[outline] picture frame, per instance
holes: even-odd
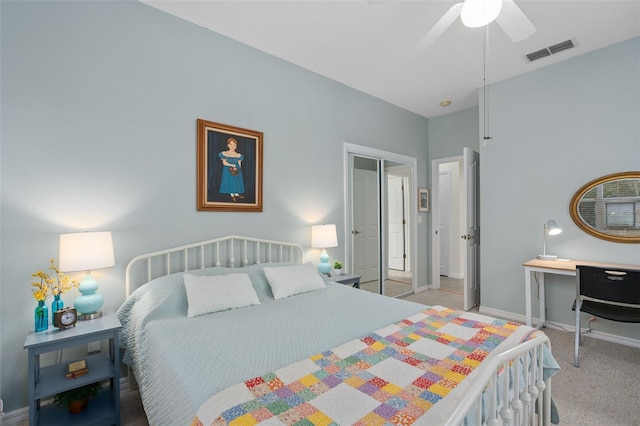
[[[263,136],[262,132],[214,122],[201,119],[197,119],[197,211],[262,212],[263,206]]]
[[[418,211],[421,212],[429,212],[429,190],[426,188],[418,188]]]

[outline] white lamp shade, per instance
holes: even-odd
[[[111,232],[107,231],[103,232],[88,232],[64,234],[60,234],[59,259],[59,269],[63,272],[87,271],[114,266],[115,261],[112,237]]]
[[[337,238],[336,224],[324,224],[322,225],[316,225],[312,226],[311,241],[312,247],[317,248],[326,248],[335,247],[338,245]]]
[[[548,220],[546,224],[547,230],[548,235],[556,235],[561,234],[562,230],[557,224],[554,220]]]
[[[460,16],[462,21],[465,26],[474,28],[484,26],[496,19],[500,12],[502,5],[502,0],[465,0],[462,7]]]

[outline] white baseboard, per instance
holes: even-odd
[[[450,278],[457,279],[464,279],[464,273],[449,273],[448,277]]]
[[[522,323],[526,323],[526,319],[525,315],[517,314],[511,312],[499,310],[482,306],[479,307],[479,312],[487,315],[505,319],[517,321]]]
[[[431,284],[429,284],[425,286],[421,286],[417,287],[414,293],[415,294],[431,289]]]
[[[23,407],[4,414],[4,417],[0,418],[0,426],[17,426],[29,421],[29,411],[28,407]],[[126,377],[122,377],[120,380],[120,391],[122,392],[128,389],[128,383]]]
[[[612,334],[604,332],[593,330],[587,333],[586,327],[583,331],[583,335],[597,339],[632,347],[640,348],[640,340]],[[514,313],[480,306],[479,312],[485,314],[496,317],[517,321],[522,323],[526,323],[526,316],[524,315]],[[553,329],[563,330],[573,333],[575,332],[575,324],[573,325],[556,323],[551,323],[547,321],[546,327]],[[532,318],[532,322],[536,324],[540,322],[540,318]]]
[[[29,414],[28,407],[25,407],[5,413],[2,419],[2,426],[16,426],[28,421],[29,419]]]

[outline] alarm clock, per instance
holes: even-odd
[[[53,325],[58,328],[62,330],[68,327],[75,326],[77,322],[78,318],[76,309],[69,307],[68,307],[55,311],[53,315]]]

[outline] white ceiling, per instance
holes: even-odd
[[[517,4],[538,29],[529,39],[516,43],[512,42],[495,22],[488,26],[488,53],[485,65],[484,56],[485,28],[467,28],[458,19],[429,49],[420,49],[420,39],[457,0],[294,0],[284,1],[262,0],[253,1],[189,0],[141,0],[149,5],[246,44],[425,117],[433,117],[477,105],[478,100],[477,89],[483,86],[485,66],[488,83],[502,80],[640,35],[640,0],[597,0],[515,0]],[[577,47],[533,62],[527,62],[524,55],[572,38]],[[439,105],[442,100],[451,100],[451,105],[445,109]]]

